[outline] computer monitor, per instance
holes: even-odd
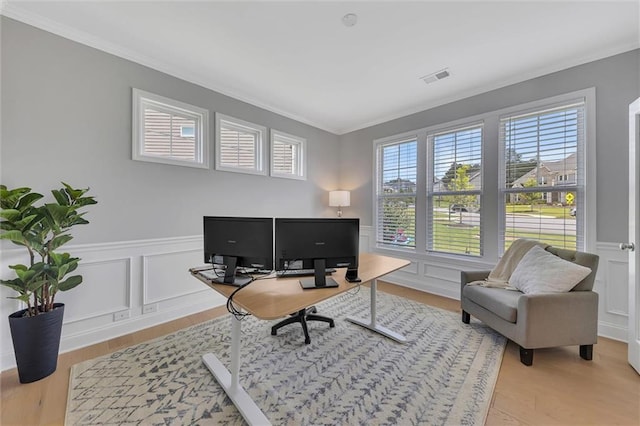
[[[340,268],[347,267],[347,279],[351,281],[359,281],[357,275],[359,248],[359,218],[275,218],[275,225],[276,269],[281,270],[288,269],[293,262],[302,262],[302,268],[315,269],[314,277],[299,280],[303,288],[321,288],[338,286],[337,282],[330,277],[325,277],[325,268]]]
[[[223,217],[205,216],[203,220],[204,240],[204,262],[219,266],[225,265],[224,275],[212,281],[226,284],[243,285],[251,281],[251,277],[244,277],[236,276],[236,268],[251,268],[273,270],[273,218],[235,217]]]

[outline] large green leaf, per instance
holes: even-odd
[[[25,239],[21,231],[17,230],[7,230],[9,231],[5,231],[1,234],[0,235],[0,239],[6,239],[20,245],[24,245],[25,243]]]
[[[14,222],[18,221],[22,218],[22,214],[19,210],[15,209],[5,209],[1,211],[0,212],[0,217],[10,222]]]
[[[74,238],[70,235],[66,234],[62,234],[57,236],[50,241],[49,246],[49,250],[53,251],[57,249],[68,242]]]
[[[17,207],[20,199],[26,194],[30,192],[31,188],[26,187],[16,188],[9,191],[3,184],[0,188],[0,207],[3,209],[12,209]]]
[[[66,218],[69,211],[69,207],[51,203],[45,204],[46,209],[54,223],[59,226],[65,223]]]
[[[67,206],[70,204],[69,199],[66,192],[62,190],[51,190],[52,193],[57,202],[61,205]]]
[[[81,275],[76,275],[70,277],[64,281],[59,283],[57,288],[61,291],[66,291],[71,289],[82,283],[83,279]]]
[[[20,199],[17,206],[18,210],[23,211],[27,208],[33,205],[34,202],[44,197],[42,196],[44,195],[37,193],[29,193],[20,198]]]

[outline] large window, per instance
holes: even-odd
[[[529,238],[543,241],[554,246],[575,249],[583,247],[582,234],[577,232],[576,219],[582,217],[584,192],[584,101],[524,113],[505,115],[500,121],[500,145],[503,153],[501,186],[503,207],[502,241],[505,250],[517,238]]]
[[[262,126],[217,113],[216,116],[216,169],[218,170],[266,175],[265,144],[266,127]]]
[[[271,174],[272,176],[296,179],[306,179],[306,140],[302,138],[272,129],[271,132]]]
[[[416,254],[483,258],[495,263],[516,238],[526,238],[540,240],[554,246],[587,251],[595,249],[595,89],[586,89],[428,127],[374,141],[375,151],[376,200],[374,209],[377,247],[381,249],[412,249]]]
[[[417,158],[417,139],[408,139],[379,144],[377,148],[378,163],[377,168],[377,242],[382,245],[415,248],[416,226],[417,159]]]
[[[208,168],[209,164],[208,143],[208,110],[133,88],[133,131],[132,158],[135,160],[170,164],[204,168]]]
[[[427,232],[428,250],[447,253],[477,255],[481,255],[481,219],[482,171],[482,124],[430,134],[427,139],[431,161],[431,183],[428,193],[429,217]]]

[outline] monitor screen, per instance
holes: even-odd
[[[203,220],[204,240],[204,262],[216,265],[226,265],[226,277],[235,272],[235,267],[265,269],[269,270],[273,269],[273,218],[225,217],[205,216]],[[226,279],[224,283],[233,284]]]
[[[289,268],[292,263],[297,262],[303,268],[316,269],[315,278],[316,282],[324,276],[324,268],[341,268],[346,267],[351,270],[357,270],[359,250],[359,218],[275,218],[275,247],[276,269],[281,270]],[[323,271],[318,271],[319,266]],[[319,265],[317,261],[323,261]]]

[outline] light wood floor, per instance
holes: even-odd
[[[512,343],[508,344],[501,367],[486,424],[497,425],[640,425],[640,378],[626,362],[626,344],[601,337],[594,347],[593,361],[584,361],[579,356],[577,347],[535,350],[533,367],[526,367],[519,362],[518,347]],[[64,423],[70,368],[74,364],[184,328],[219,316],[227,312],[224,306],[60,355],[57,370],[53,375],[32,384],[19,384],[16,370],[10,370],[0,374],[1,414],[0,425],[59,425]],[[379,290],[400,295],[433,306],[459,312],[459,302],[410,289],[379,282]]]

